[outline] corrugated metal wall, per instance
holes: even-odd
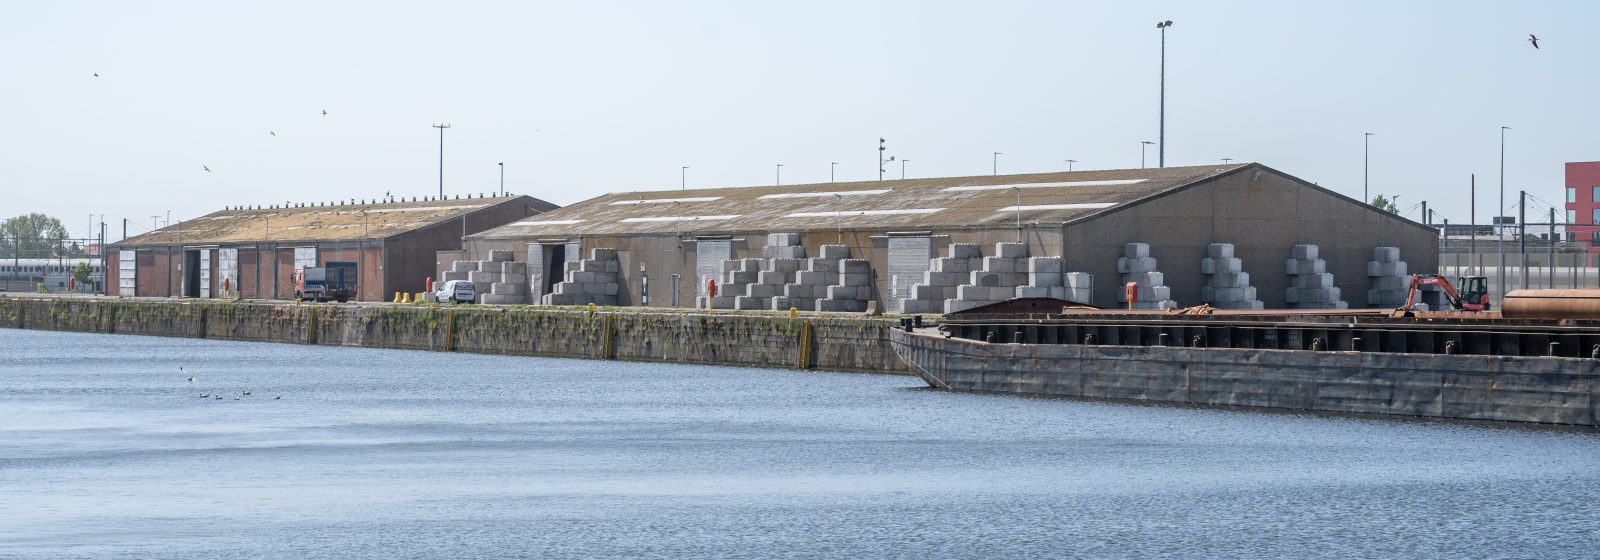
[[[920,282],[924,272],[928,271],[932,254],[932,239],[928,237],[890,237],[888,241],[888,250],[889,298],[897,298],[908,297],[911,292],[910,286]]]
[[[698,281],[697,295],[706,296],[707,281],[720,275],[723,261],[732,259],[732,251],[731,242],[726,240],[716,240],[712,241],[696,241],[696,270]]]

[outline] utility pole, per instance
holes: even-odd
[[[1526,191],[1520,191],[1519,208],[1519,257],[1521,272],[1521,286],[1524,290],[1528,288],[1528,268],[1526,260],[1527,249],[1526,246]]]
[[[1421,201],[1421,208],[1422,220],[1425,225],[1431,225],[1431,217],[1429,214],[1426,200]]]
[[[1477,266],[1477,258],[1475,249],[1476,233],[1476,199],[1475,174],[1471,174],[1470,185],[1470,218],[1469,231],[1470,235],[1469,240],[1469,255],[1473,262],[1473,268],[1474,274],[1478,273]]]
[[[1554,247],[1556,240],[1555,224],[1556,216],[1556,211],[1552,206],[1549,210],[1549,235],[1547,239],[1547,248],[1548,288],[1554,289],[1554,271],[1555,267],[1554,254]]]
[[[1073,165],[1078,160],[1069,159],[1064,161],[1067,163],[1069,168],[1068,170],[1070,173],[1073,169]]]
[[[1499,259],[1497,277],[1500,283],[1500,292],[1502,299],[1506,293],[1505,266],[1505,247],[1503,215],[1505,209],[1504,202],[1504,164],[1505,142],[1505,131],[1511,127],[1501,126],[1500,139],[1499,201],[1495,214],[1494,221],[1497,225],[1497,233],[1499,249]]]
[[[1164,167],[1164,150],[1165,146],[1164,133],[1165,91],[1165,30],[1174,24],[1170,19],[1157,24],[1158,29],[1161,31],[1161,60],[1160,83],[1160,105],[1159,128],[1158,167]]]
[[[878,180],[882,182],[884,173],[885,173],[884,164],[895,161],[895,156],[889,156],[885,160],[886,146],[886,139],[881,137],[878,149],[879,152],[878,157],[879,164],[878,169]]]
[[[504,177],[504,162],[500,162],[498,163],[500,174],[500,186],[501,196],[505,196]]]
[[[1364,153],[1363,176],[1363,203],[1370,204],[1369,191],[1369,138],[1375,134],[1368,132],[1364,134]]]
[[[444,144],[444,130],[451,127],[449,123],[433,124],[432,127],[440,129],[439,171],[439,194],[440,200],[443,200],[443,166]]]
[[[1015,210],[1016,208],[1016,222],[1017,242],[1020,243],[1023,241],[1020,219],[1021,206],[1020,201],[1020,186],[1012,186],[1013,190],[1015,191],[1016,199]]]

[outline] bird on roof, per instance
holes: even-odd
[[[212,172],[212,170],[210,170],[208,166],[203,165],[202,167],[207,173]]]
[[[1531,33],[1528,40],[1535,49],[1539,49],[1538,40],[1537,36]]]

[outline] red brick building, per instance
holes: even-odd
[[[1568,228],[1570,240],[1584,244],[1590,253],[1600,252],[1600,161],[1594,162],[1567,162],[1565,169],[1566,201],[1566,222],[1572,225]]]
[[[434,272],[436,252],[462,248],[462,237],[558,208],[552,204],[529,196],[513,196],[375,201],[295,204],[282,206],[230,208],[114,243],[107,254],[109,294],[146,297],[240,297],[258,299],[287,299],[293,296],[295,271],[301,267],[322,265],[331,261],[355,262],[358,270],[358,301],[382,301],[395,292],[420,292]]]

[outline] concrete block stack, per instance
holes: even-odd
[[[1027,283],[1015,289],[1015,297],[1021,298],[1032,297],[1043,297],[1069,300],[1081,303],[1089,303],[1092,298],[1092,276],[1086,273],[1066,271],[1064,261],[1061,257],[1030,257],[1025,260]]]
[[[1396,247],[1375,247],[1373,253],[1373,259],[1367,263],[1367,275],[1369,279],[1370,287],[1367,292],[1367,307],[1397,308],[1404,305],[1409,294],[1410,278],[1406,262],[1400,259],[1400,250]],[[1421,302],[1421,293],[1413,308],[1420,310],[1427,310],[1427,305]]]
[[[590,257],[591,258],[567,263],[562,282],[556,283],[551,293],[543,296],[543,303],[550,305],[617,305],[619,288],[620,265],[615,248],[593,248]]]
[[[709,304],[712,309],[735,309],[738,302],[738,298],[747,294],[749,285],[758,283],[760,278],[759,274],[765,269],[766,261],[760,258],[747,258],[726,260],[722,262],[722,271],[717,278],[717,293],[715,297],[697,296],[697,307],[704,308]],[[756,306],[740,309],[761,309]],[[747,302],[748,306],[754,302]]]
[[[783,294],[773,298],[772,308],[778,310],[786,310],[792,307],[800,310],[813,311],[818,309],[817,301],[827,297],[827,287],[838,284],[840,262],[849,256],[848,246],[840,245],[824,245],[819,248],[818,257],[803,260],[799,270],[795,271],[792,281],[783,286]]]
[[[1264,303],[1257,298],[1257,289],[1251,286],[1248,273],[1242,271],[1242,260],[1233,256],[1234,245],[1226,243],[1213,243],[1207,246],[1207,257],[1201,260],[1201,272],[1205,279],[1205,283],[1201,289],[1201,301],[1219,309],[1244,309],[1257,310],[1264,309]]]
[[[789,301],[775,301],[783,299],[785,286],[794,282],[796,273],[806,268],[805,249],[800,244],[800,235],[795,233],[773,233],[768,235],[768,244],[763,249],[764,265],[757,275],[756,281],[744,286],[745,293],[735,296],[734,309],[789,309]],[[784,307],[777,307],[780,302]]]
[[[959,243],[949,244],[947,256],[930,258],[929,270],[925,272],[921,282],[911,285],[909,297],[897,300],[899,307],[897,311],[901,313],[943,313],[945,309],[945,301],[957,298],[957,286],[968,283],[972,271],[982,269],[983,254],[977,244]]]
[[[870,301],[874,299],[874,289],[870,262],[864,259],[853,259],[845,258],[837,261],[837,282],[824,288],[825,296],[816,300],[816,311],[845,312],[863,312],[867,310]]]
[[[464,281],[469,279],[469,273],[478,271],[479,267],[480,261],[452,261],[452,270],[444,272],[443,277],[438,280],[438,284],[446,281],[457,280]]]
[[[981,258],[981,268],[968,273],[967,283],[957,286],[955,298],[945,300],[944,313],[953,313],[1015,298],[1018,286],[1027,286],[1029,281],[1027,246],[1021,243],[996,243],[994,256]]]
[[[1333,275],[1325,272],[1326,266],[1325,260],[1318,258],[1318,246],[1311,244],[1296,244],[1291,249],[1291,258],[1286,260],[1285,269],[1290,278],[1290,284],[1285,291],[1285,301],[1291,308],[1302,309],[1348,309],[1348,304],[1342,300],[1340,288],[1335,287]]]
[[[1122,278],[1121,287],[1131,282],[1136,284],[1136,298],[1132,305],[1128,305],[1127,289],[1120,287],[1116,290],[1116,299],[1119,308],[1154,310],[1172,309],[1177,307],[1177,303],[1170,299],[1170,288],[1164,285],[1164,274],[1159,272],[1157,259],[1149,256],[1149,245],[1144,243],[1127,243],[1124,249],[1124,256],[1117,259],[1117,269]]]

